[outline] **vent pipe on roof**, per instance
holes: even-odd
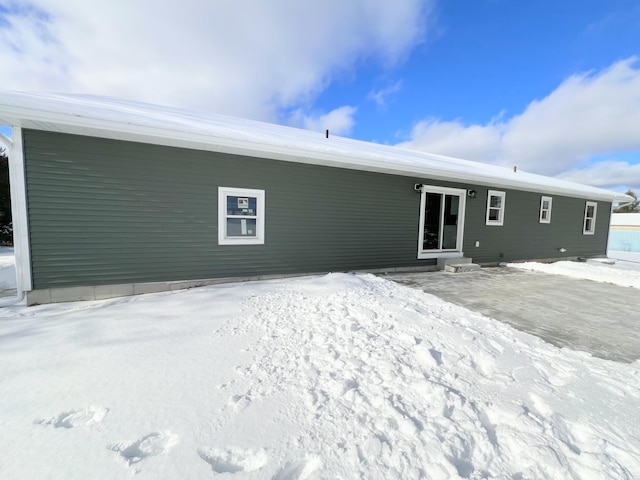
[[[327,129],[325,133],[327,140],[329,137],[329,129]]]
[[[513,168],[513,172],[516,173],[517,171],[517,166],[514,166]]]

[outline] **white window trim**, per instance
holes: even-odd
[[[595,233],[596,222],[597,212],[597,202],[586,201],[585,206],[583,224],[583,235],[594,235]],[[587,216],[588,209],[590,206],[594,207],[593,217],[588,217]],[[587,230],[587,218],[592,218],[591,229]]]
[[[552,202],[552,197],[548,196],[541,196],[540,208],[539,217],[539,223],[551,224]],[[544,209],[543,206],[545,201],[547,201],[549,205],[548,209]],[[548,214],[546,219],[543,218],[543,212],[548,210]]]
[[[486,219],[486,225],[491,226],[503,226],[504,222],[504,215],[506,204],[506,192],[502,191],[489,190],[487,198]],[[490,207],[491,203],[491,196],[501,197],[501,206],[499,210],[498,220],[490,220],[490,210],[491,208],[495,209],[495,207]]]
[[[261,190],[230,187],[218,187],[218,245],[248,245],[265,244],[264,228],[265,224],[265,191]],[[256,237],[227,237],[226,233],[228,216],[226,207],[227,203],[227,196],[240,196],[255,197],[257,200],[256,210],[256,215],[248,217],[256,219]]]
[[[463,189],[458,189],[446,187],[423,185],[421,188],[420,212],[417,259],[448,258],[461,258],[465,255],[462,251],[464,234],[465,212],[467,191]],[[425,223],[424,212],[427,192],[452,195],[456,195],[460,197],[458,216],[458,235],[455,249],[439,250],[423,250],[424,221]]]

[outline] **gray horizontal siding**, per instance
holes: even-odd
[[[540,200],[541,194],[496,188],[491,189],[506,192],[504,226],[486,226],[485,220],[488,189],[485,187],[478,190],[477,198],[468,200],[464,252],[479,263],[533,259],[551,259],[555,258],[602,255],[606,254],[608,231],[611,203],[598,201],[595,235],[582,235],[585,204],[586,200],[561,196],[552,196],[553,200],[550,224],[539,224]],[[559,252],[559,248],[566,248],[566,253]],[[480,241],[480,247],[475,247],[475,241]]]
[[[554,197],[552,225],[538,225],[539,194],[507,191],[505,227],[485,227],[486,187],[358,171],[55,133],[25,130],[24,137],[33,282],[35,289],[75,286],[216,278],[429,265],[430,260],[416,260],[420,195],[413,190],[414,182],[479,190],[477,199],[468,199],[465,232],[465,253],[480,262],[561,256],[556,248],[564,245],[568,254],[595,255],[606,251],[606,229],[609,205],[599,202],[596,236],[581,235],[584,200]],[[217,245],[217,206],[218,186],[265,189],[266,201],[265,245]],[[482,246],[474,248],[474,240],[479,240]]]
[[[24,135],[34,287],[38,289],[68,286],[178,280],[289,273],[335,271],[425,264],[416,260],[418,196],[412,189],[413,182],[411,178],[234,156],[189,150],[27,130]],[[217,245],[217,186],[264,189],[266,193],[265,245]]]

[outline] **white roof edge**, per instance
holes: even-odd
[[[414,176],[418,178],[442,180],[544,193],[615,202],[624,202],[632,200],[627,195],[598,188],[496,166],[334,136],[326,140],[323,134],[281,126],[217,115],[208,115],[174,109],[97,97],[29,94],[12,92],[0,92],[0,123],[27,128],[219,152],[261,157],[271,159],[393,174]]]

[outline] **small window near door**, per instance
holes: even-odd
[[[595,229],[597,209],[597,202],[591,202],[587,201],[585,207],[584,219],[583,230],[583,234],[588,235],[592,235],[595,233]]]
[[[244,189],[225,187],[219,187],[218,192],[218,244],[223,245],[241,245],[264,244],[265,190]]]
[[[486,225],[502,226],[504,222],[504,213],[506,193],[501,191],[497,191],[489,190],[488,193],[486,217]]]
[[[541,199],[539,219],[539,223],[547,223],[547,224],[551,223],[552,198],[548,196],[542,196]]]

